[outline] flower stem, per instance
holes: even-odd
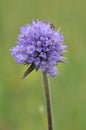
[[[50,93],[50,89],[49,86],[50,88],[49,84],[47,74],[43,72],[43,76],[44,90],[45,98],[46,102],[47,116],[48,126],[48,130],[53,130],[53,125],[52,112],[51,99]]]

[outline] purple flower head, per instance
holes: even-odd
[[[32,70],[34,69],[38,70],[39,68],[44,72],[50,75],[51,76],[56,76],[58,74],[57,70],[55,66],[56,65],[60,62],[64,62],[63,53],[67,46],[63,45],[64,39],[62,35],[62,34],[57,31],[54,30],[54,25],[48,22],[36,21],[38,22],[33,21],[31,25],[27,25],[27,26],[21,28],[20,33],[18,37],[18,42],[17,46],[11,49],[11,53],[14,58],[15,58],[17,63],[22,64],[30,64],[30,70],[32,66],[33,67]]]

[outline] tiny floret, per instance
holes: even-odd
[[[18,35],[17,46],[12,48],[11,51],[12,56],[15,58],[17,63],[20,64],[25,64],[34,66],[33,68],[37,70],[40,68],[42,71],[48,74],[52,77],[58,75],[58,72],[56,66],[59,62],[64,62],[64,60],[63,53],[67,46],[63,45],[64,41],[63,35],[58,31],[55,31],[53,24],[49,23],[51,22],[41,21],[36,21],[38,22],[33,21],[31,25],[29,25],[25,26],[20,29],[20,34]]]

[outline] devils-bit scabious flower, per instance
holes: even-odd
[[[22,64],[30,64],[35,67],[32,67],[37,70],[40,68],[42,71],[50,75],[51,76],[56,76],[58,74],[56,66],[59,62],[63,62],[64,61],[63,54],[64,51],[67,46],[65,46],[63,45],[64,39],[62,35],[59,31],[55,31],[53,24],[49,23],[51,22],[47,22],[37,21],[38,22],[33,21],[31,25],[27,25],[27,26],[21,28],[20,33],[18,37],[17,43],[18,43],[16,47],[12,48],[11,52],[13,57],[15,58],[17,63]]]

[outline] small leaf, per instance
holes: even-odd
[[[28,75],[35,69],[35,65],[33,64],[32,63],[28,69],[27,69],[22,77],[23,80],[27,75]]]

